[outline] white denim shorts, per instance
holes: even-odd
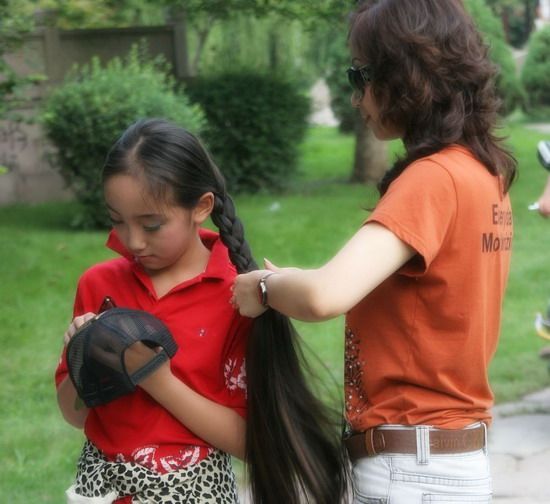
[[[453,454],[426,454],[425,450],[420,454],[385,454],[362,458],[356,461],[353,466],[354,496],[353,504],[424,504],[428,503],[447,504],[467,503],[480,504],[487,504],[491,502],[492,494],[492,484],[488,454],[486,449],[463,453]]]

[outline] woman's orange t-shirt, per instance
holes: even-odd
[[[365,224],[376,222],[386,227],[417,252],[416,256],[372,292],[347,314],[345,383],[347,416],[353,430],[360,431],[380,424],[433,425],[442,428],[460,428],[478,420],[490,423],[493,397],[488,380],[488,365],[496,349],[500,328],[501,308],[509,271],[513,230],[512,214],[509,196],[503,193],[500,179],[494,176],[463,147],[452,146],[436,154],[414,162],[391,185]]]

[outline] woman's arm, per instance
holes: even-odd
[[[165,362],[160,368],[140,382],[141,387],[178,420],[195,434],[217,448],[244,460],[245,446],[246,421],[232,409],[210,400],[196,392],[172,374],[169,363]],[[144,345],[143,351],[150,350]]]
[[[328,319],[347,312],[383,281],[407,262],[416,252],[381,224],[371,223],[362,227],[336,255],[333,259],[319,269],[309,270],[275,270],[280,274],[272,275],[266,280],[269,306],[286,315],[296,319],[308,321],[318,321]],[[258,293],[258,284],[261,277],[268,273],[265,269],[237,276],[234,288],[235,303],[242,315],[252,317],[260,315],[265,309],[260,303]]]

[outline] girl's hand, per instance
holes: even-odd
[[[124,353],[124,362],[127,372],[131,375],[143,367],[152,360],[155,355],[162,351],[161,347],[152,348],[148,346],[140,341],[137,341],[127,348]]]
[[[124,361],[126,369],[129,374],[133,374],[152,360],[155,355],[162,351],[161,347],[152,348],[139,341],[127,348],[124,354]],[[139,382],[139,386],[155,399],[155,392],[162,388],[172,376],[169,360],[161,364],[158,368]]]
[[[80,316],[75,317],[64,334],[64,344],[67,345],[70,340],[82,325],[83,325],[90,320],[94,318],[98,314],[88,312]]]
[[[170,363],[168,360],[161,364],[157,369],[142,380],[138,385],[154,399],[157,399],[157,395],[165,389],[167,384],[174,376],[171,371]]]

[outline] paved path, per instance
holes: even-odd
[[[543,133],[548,134],[550,137],[550,123],[532,123],[525,126],[529,129],[530,129]]]
[[[550,504],[550,388],[527,396],[518,402],[496,406],[494,410],[495,419],[490,432],[489,444],[493,478],[494,493],[493,504]]]

